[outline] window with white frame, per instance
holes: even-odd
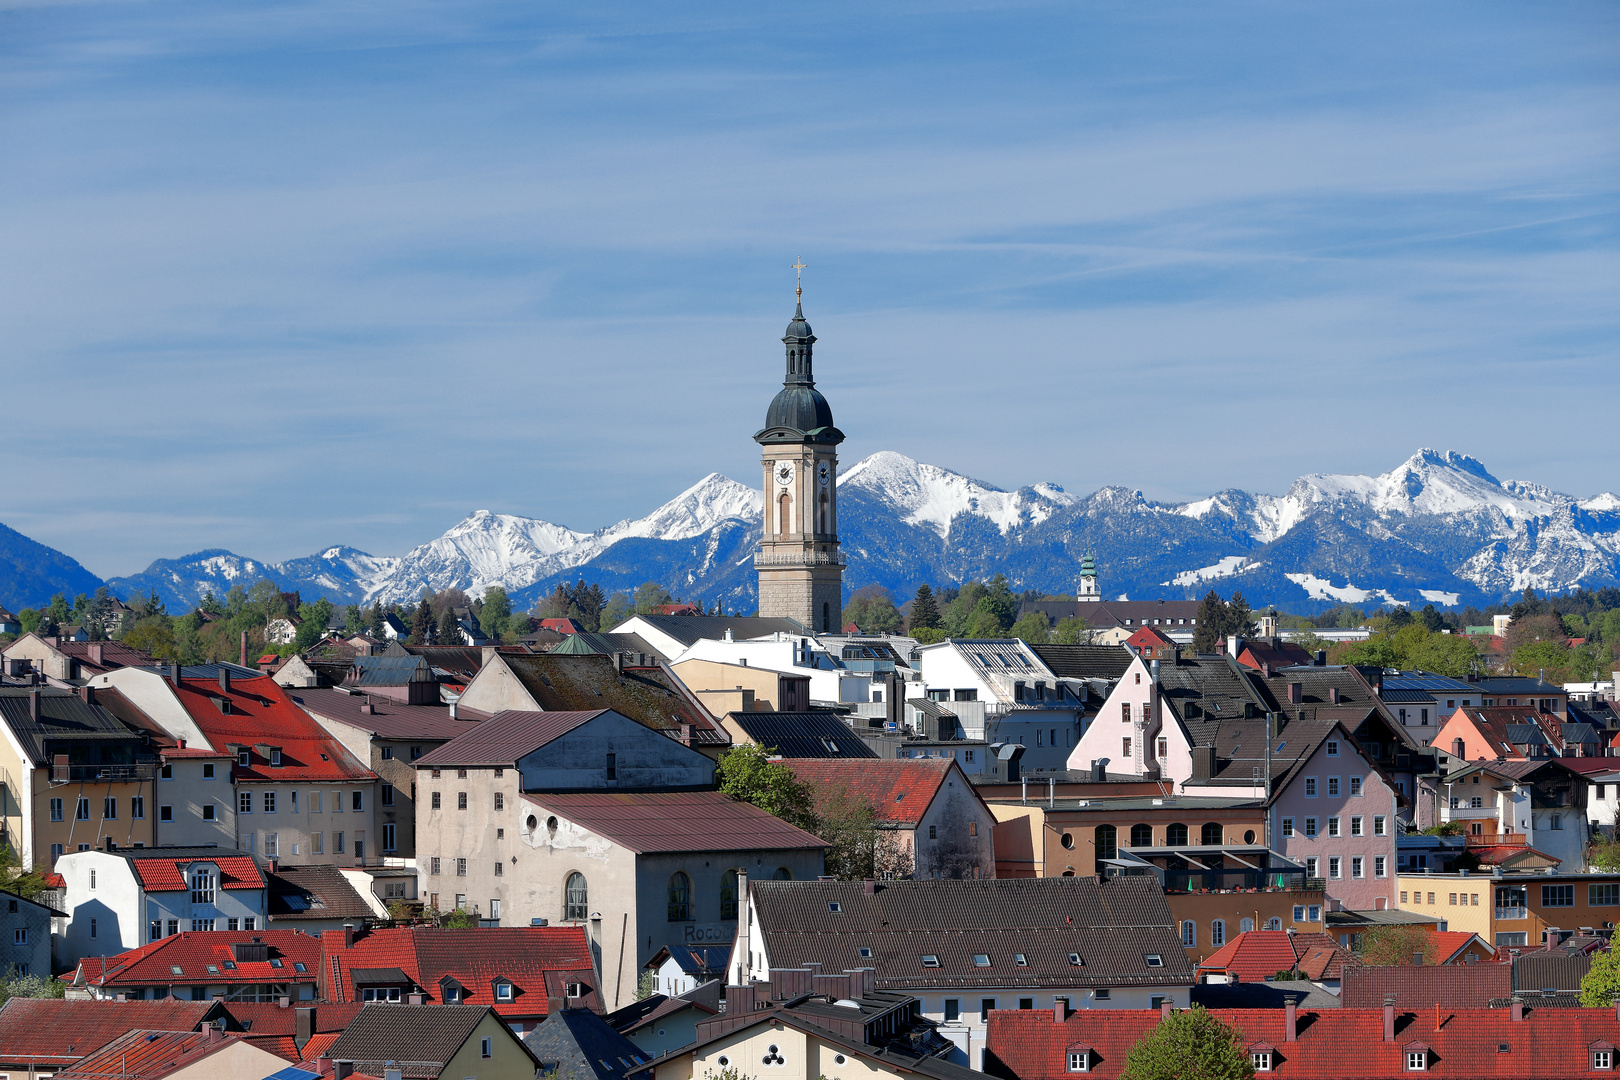
[[[1290,837],[1294,835],[1294,819],[1290,816],[1286,816],[1281,819],[1281,832],[1284,837]]]
[[[1196,923],[1191,920],[1184,920],[1181,925],[1181,934],[1184,947],[1196,947],[1197,942],[1196,929]]]
[[[1405,1057],[1407,1071],[1417,1072],[1426,1071],[1427,1061],[1427,1050],[1411,1050],[1406,1052]]]
[[[1594,1048],[1591,1052],[1591,1069],[1596,1070],[1612,1070],[1614,1053],[1613,1048]]]
[[[1341,856],[1329,856],[1329,878],[1337,880],[1341,878]]]
[[[191,883],[191,900],[192,904],[214,903],[216,896],[216,878],[210,870],[197,870],[192,874]]]
[[[1089,1072],[1089,1049],[1077,1049],[1068,1051],[1067,1056],[1067,1071],[1072,1072]]]
[[[1211,924],[1210,943],[1213,946],[1222,946],[1225,942],[1225,924],[1223,920],[1219,919],[1214,919]]]
[[[1384,815],[1375,815],[1373,821],[1373,836],[1382,836],[1386,835],[1386,819]]]
[[[1251,1063],[1255,1072],[1272,1072],[1272,1052],[1268,1050],[1263,1051],[1252,1051],[1251,1056]]]

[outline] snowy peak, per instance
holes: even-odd
[[[852,466],[840,477],[840,489],[866,492],[896,508],[906,524],[926,526],[942,538],[949,538],[951,522],[959,514],[966,513],[994,522],[1003,536],[1021,524],[1038,524],[1049,518],[1056,508],[1072,506],[1078,501],[1054,484],[1044,483],[1012,493],[937,466],[922,463],[898,453],[886,451],[871,455]]]
[[[674,540],[685,539],[706,533],[725,520],[734,519],[753,520],[759,518],[763,510],[763,493],[717,473],[711,473],[643,518],[623,521],[596,534],[597,538],[611,542],[630,536]]]
[[[1299,478],[1287,497],[1314,502],[1348,501],[1362,504],[1379,513],[1441,515],[1495,511],[1512,520],[1549,514],[1568,498],[1538,486],[1499,482],[1476,458],[1453,451],[1441,452],[1425,448],[1391,471],[1378,476],[1314,474]]]

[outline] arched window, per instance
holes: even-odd
[[[1203,825],[1201,831],[1201,845],[1218,845],[1222,843],[1223,831],[1221,824],[1217,822],[1210,822]]]
[[[1171,823],[1166,828],[1166,846],[1184,846],[1188,844],[1188,827],[1181,823]]]
[[[1240,932],[1246,933],[1254,930],[1254,919],[1245,917],[1240,920]]]
[[[1143,823],[1132,825],[1130,835],[1130,846],[1134,848],[1141,847],[1152,847],[1153,833],[1151,825]]]
[[[582,873],[574,872],[567,877],[565,884],[565,911],[564,918],[570,920],[583,920],[588,918],[588,889],[586,879]]]
[[[1196,923],[1191,920],[1184,920],[1181,924],[1181,936],[1184,947],[1192,948],[1197,946]]]
[[[737,919],[738,907],[737,885],[739,869],[733,868],[723,872],[721,877],[720,894],[720,919],[725,920]]]
[[[828,521],[829,499],[825,490],[820,494],[817,531],[823,533],[830,531],[828,527]]]
[[[784,491],[779,498],[779,536],[786,538],[790,534],[791,514],[791,496]]]
[[[1217,947],[1225,944],[1225,924],[1223,920],[1216,919],[1211,922],[1210,943],[1211,947]]]
[[[1095,853],[1095,858],[1099,860],[1108,859],[1113,859],[1117,857],[1117,835],[1115,826],[1108,824],[1104,824],[1096,827],[1094,831]]]
[[[1273,916],[1267,920],[1266,930],[1281,930],[1282,928],[1280,917]]]
[[[677,872],[670,878],[668,890],[668,921],[675,922],[692,921],[691,884],[689,877],[683,872]]]
[[[1453,755],[1459,758],[1464,758],[1466,753],[1464,740],[1460,737],[1453,740]]]

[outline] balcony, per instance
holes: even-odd
[[[840,554],[836,552],[815,551],[811,552],[797,552],[789,554],[769,554],[757,549],[753,556],[753,563],[756,568],[763,567],[831,566],[842,566],[846,565]]]
[[[1512,906],[1508,907],[1496,906],[1494,919],[1501,920],[1513,920],[1524,919],[1528,917],[1528,909],[1524,906]]]
[[[50,784],[85,783],[122,783],[151,781],[155,778],[158,767],[156,763],[140,763],[136,764],[106,765],[51,765]]]

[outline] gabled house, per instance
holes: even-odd
[[[124,1080],[216,1080],[221,1077],[270,1076],[279,1074],[288,1065],[285,1060],[213,1025],[196,1032],[148,1031],[138,1029],[127,1032],[54,1075],[65,1080],[103,1080],[112,1075]]]
[[[1380,697],[1402,726],[1407,729],[1412,740],[1420,746],[1433,745],[1438,729],[1457,709],[1480,706],[1483,702],[1483,692],[1476,683],[1420,670],[1389,672],[1371,668]]]
[[[893,836],[912,878],[991,878],[997,875],[993,837],[995,817],[959,765],[950,760],[893,760],[826,758],[783,759],[799,780],[809,785],[822,807],[830,800],[853,798],[872,806],[875,826]]]
[[[379,778],[288,696],[288,691],[267,676],[226,665],[160,669],[123,669],[97,677],[96,683],[112,685],[174,739],[190,746],[233,755],[230,777],[236,800],[236,846],[247,852],[292,863],[328,863],[350,867],[378,858],[377,808]]]
[[[1433,1010],[1437,1004],[1446,1008],[1489,1008],[1496,1002],[1505,1002],[1513,996],[1514,964],[1494,962],[1495,950],[1485,946],[1475,949],[1476,959],[1472,962],[1450,962],[1443,964],[1384,966],[1363,964],[1350,967],[1344,973],[1341,998],[1343,1006],[1357,1008],[1379,1008],[1392,997],[1399,1011]],[[1484,945],[1475,934],[1458,934],[1463,938]]]
[[[354,871],[345,872],[329,864],[316,865],[282,865],[267,873],[268,894],[267,921],[274,928],[294,928],[315,936],[327,930],[340,930],[347,924],[362,926],[385,915],[387,909],[364,896],[349,875],[364,878],[365,874]]]
[[[722,945],[704,946],[677,945],[664,947],[647,962],[644,970],[653,976],[653,986],[657,993],[673,998],[686,994],[705,984],[724,978],[730,955],[730,943]]]
[[[602,998],[591,945],[581,925],[458,929],[422,926],[325,931],[321,936],[321,998],[333,1002],[352,1002],[454,1004],[490,1007],[519,1035],[562,1008],[601,1011]]]
[[[1608,735],[1589,724],[1525,706],[1460,708],[1448,717],[1436,735],[1433,745],[1451,756],[1465,761],[1562,757],[1596,757],[1604,754]]]
[[[202,1030],[203,1025],[225,1021],[227,1028],[236,1028],[221,1001],[193,1002],[170,998],[160,1002],[136,1001],[94,1001],[86,999],[10,997],[0,1009],[0,1073],[44,1078],[79,1061],[93,1051],[133,1030],[190,1032]]]
[[[0,803],[5,833],[26,866],[48,871],[63,854],[102,845],[109,839],[126,846],[155,844],[157,757],[148,741],[98,704],[94,688],[0,687],[0,769],[7,777]]]
[[[1361,961],[1326,933],[1297,933],[1290,930],[1257,930],[1241,933],[1198,965],[1197,976],[1200,982],[1260,982],[1284,972],[1296,972],[1297,976],[1329,989],[1338,989],[1345,970],[1360,965]]]
[[[122,952],[184,931],[253,930],[265,927],[268,911],[268,885],[263,870],[251,856],[231,848],[155,848],[95,850],[65,854],[56,865],[65,887],[62,906],[70,918],[60,945],[60,962],[73,965],[82,957]]]
[[[1161,659],[1170,659],[1179,646],[1161,631],[1150,626],[1137,628],[1123,643],[1125,649],[1148,660]]]
[[[1316,660],[1310,651],[1295,643],[1286,641],[1277,635],[1259,638],[1241,638],[1229,644],[1236,647],[1235,656],[1239,663],[1246,667],[1267,673],[1282,668],[1309,666]]]
[[[747,916],[741,921],[727,982],[732,987],[767,981],[777,988],[795,979],[813,983],[811,973],[861,975],[870,968],[869,989],[918,998],[920,1015],[939,1024],[975,1068],[979,1066],[985,1022],[999,1008],[1102,1010],[1188,1002],[1194,972],[1182,950],[1161,886],[1151,876],[1110,879],[1056,877],[970,881],[816,882],[752,881]]]
[[[100,1001],[178,998],[204,1002],[219,997],[227,1001],[274,1002],[284,997],[294,1002],[314,999],[321,955],[319,939],[294,930],[218,930],[198,932],[183,931],[115,955],[83,957],[73,972],[67,991]]]
[[[824,758],[872,759],[880,756],[836,713],[828,711],[794,712],[771,712],[751,711],[727,713],[720,718],[720,724],[735,745],[753,744],[774,751],[775,755],[786,758]]]
[[[540,1061],[538,1075],[568,1076],[579,1080],[622,1080],[628,1070],[650,1060],[652,1056],[604,1021],[602,1017],[584,1009],[566,1008],[554,1012],[524,1037],[525,1047]]]
[[[723,988],[720,982],[712,981],[679,997],[656,993],[603,1017],[604,1021],[648,1054],[658,1056],[697,1042],[697,1024],[719,1014]]]
[[[354,657],[341,685],[348,690],[406,705],[436,705],[440,703],[439,683],[427,661],[420,656],[363,655]]]
[[[366,1004],[355,1019],[324,1053],[329,1060],[351,1062],[354,1071],[380,1077],[395,1069],[403,1080],[436,1080],[440,1077],[485,1080],[534,1080],[539,1062],[490,1006],[456,1005]]]
[[[43,893],[37,900],[24,897],[15,892],[0,890],[0,971],[15,976],[35,975],[47,979],[54,971],[53,960],[52,919],[66,919],[67,913],[44,902],[53,898],[52,892]]]
[[[95,675],[122,667],[151,665],[157,662],[149,654],[119,642],[109,641],[89,641],[86,634],[81,641],[55,635],[43,636],[30,631],[8,644],[0,652],[7,661],[26,661],[29,669],[57,686],[78,685]]]
[[[1015,743],[1024,746],[1020,767],[1026,775],[1064,770],[1078,741],[1091,690],[1086,682],[1061,678],[1048,668],[1032,646],[1016,638],[1003,639],[952,639],[919,647],[914,653],[927,698],[942,702],[949,701],[968,738],[981,738],[990,744]],[[906,697],[920,696],[909,688]]]

